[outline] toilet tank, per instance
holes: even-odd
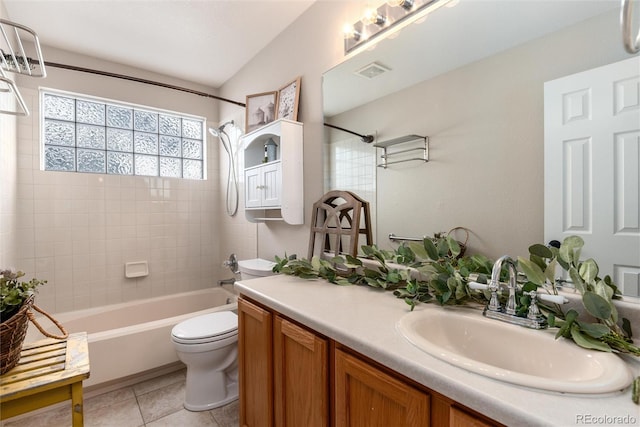
[[[274,262],[259,258],[254,259],[244,260],[239,260],[238,263],[241,279],[242,280],[246,280],[255,278],[262,277],[270,276],[276,274],[272,270],[276,262]]]

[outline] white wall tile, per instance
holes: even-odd
[[[210,172],[220,168],[210,163],[208,174],[211,180],[201,182],[175,179],[40,171],[38,88],[20,88],[33,114],[22,120],[0,114],[0,193],[4,196],[0,202],[0,266],[11,265],[49,281],[38,303],[52,313],[207,287],[218,279],[212,279],[213,264],[218,264],[219,240],[212,238],[219,226],[216,213],[219,193],[217,176]],[[150,275],[143,279],[124,279],[124,262],[150,260]],[[206,103],[207,115],[218,111]],[[217,163],[217,157],[209,154],[208,158]],[[193,106],[194,100],[189,98],[188,106]],[[90,80],[96,77],[80,77]]]

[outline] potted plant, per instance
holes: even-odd
[[[29,321],[29,310],[33,305],[34,295],[38,286],[47,282],[33,278],[27,282],[18,280],[25,274],[21,271],[15,272],[8,269],[0,271],[0,375],[12,369],[18,362]]]
[[[5,270],[0,270],[0,322],[4,323],[9,320],[18,312],[25,302],[35,295],[38,286],[45,284],[47,281],[39,280],[34,278],[27,282],[22,282],[18,280],[26,274],[21,271],[14,272],[9,269]]]

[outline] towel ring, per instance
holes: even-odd
[[[623,43],[625,48],[628,53],[633,54],[640,52],[640,28],[634,39],[634,35],[631,28],[632,22],[632,4],[633,0],[621,0],[620,24],[622,29]]]

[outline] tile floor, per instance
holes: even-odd
[[[235,427],[239,426],[237,401],[211,411],[191,412],[184,409],[183,404],[185,389],[186,370],[183,369],[160,377],[85,399],[84,406],[84,427]],[[0,422],[0,427],[71,427],[71,412],[68,404],[61,407],[55,407],[50,410],[38,413],[32,416],[18,417]]]

